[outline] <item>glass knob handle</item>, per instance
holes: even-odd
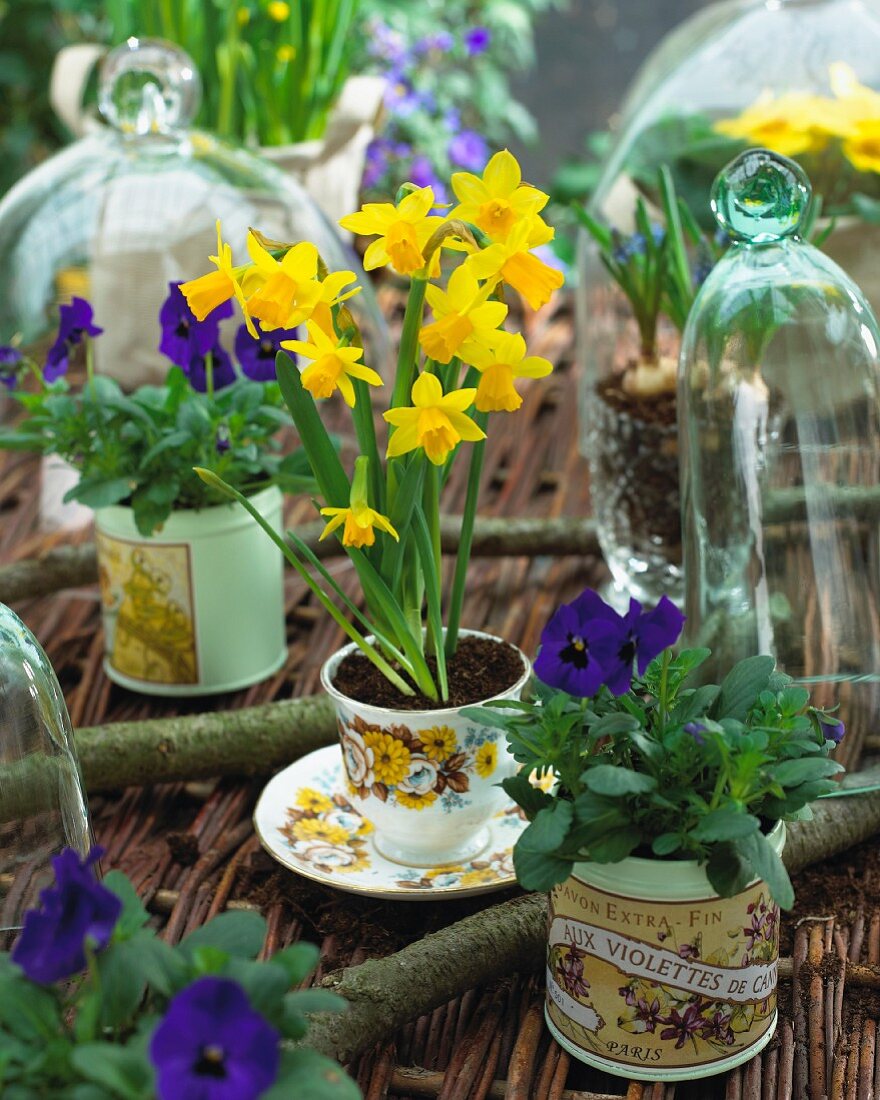
[[[123,132],[136,134],[167,133],[189,128],[201,104],[201,81],[194,62],[184,50],[162,39],[129,38],[126,42],[109,52],[102,61],[99,73],[98,103],[101,114],[113,126]]]
[[[712,187],[711,207],[717,222],[734,242],[759,244],[770,243],[797,234],[805,222],[811,199],[811,187],[807,176],[796,162],[762,147],[745,151],[728,164],[717,176]]]

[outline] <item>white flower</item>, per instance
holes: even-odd
[[[342,846],[336,846],[323,841],[298,841],[292,845],[293,852],[306,863],[326,866],[344,868],[358,861],[358,853],[351,848]]]
[[[425,756],[420,754],[413,754],[407,775],[397,783],[398,789],[408,793],[421,794],[426,794],[434,789],[439,773],[439,764]]]
[[[345,728],[341,734],[343,758],[347,774],[352,784],[356,787],[370,787],[374,782],[373,766],[374,762],[374,750],[366,745],[362,736],[349,728]]]

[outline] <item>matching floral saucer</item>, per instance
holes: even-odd
[[[397,864],[379,854],[372,840],[373,824],[349,801],[339,746],[327,746],[299,759],[273,778],[263,790],[254,813],[254,826],[263,846],[282,865],[310,879],[344,890],[379,898],[429,900],[476,895],[515,885],[512,857],[512,847],[527,823],[513,803],[489,822],[490,841],[483,852],[471,862],[435,868],[415,868]]]

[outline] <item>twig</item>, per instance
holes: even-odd
[[[418,1067],[404,1067],[398,1066],[392,1075],[390,1092],[404,1095],[431,1098],[438,1097],[443,1084],[444,1073],[431,1071]],[[589,1091],[579,1091],[566,1089],[561,1094],[561,1100],[623,1100],[619,1094],[596,1093]],[[490,1100],[503,1100],[507,1094],[507,1082],[502,1080],[494,1080],[490,1086],[487,1095]]]

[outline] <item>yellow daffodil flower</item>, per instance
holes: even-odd
[[[836,62],[830,66],[830,83],[844,124],[853,125],[866,122],[873,122],[880,119],[880,94],[859,82],[853,68],[842,62]]]
[[[221,225],[219,219],[216,224],[217,232],[217,255],[209,256],[209,260],[217,266],[218,270],[181,284],[180,289],[197,319],[201,322],[218,306],[234,297],[241,307],[248,330],[256,340],[257,335],[240,281],[246,269],[233,267],[231,245],[222,241]]]
[[[498,333],[492,349],[480,349],[469,362],[482,373],[476,389],[475,406],[480,412],[514,411],[522,405],[522,399],[514,387],[514,380],[520,378],[544,378],[552,372],[552,365],[549,360],[536,356],[527,356],[526,344],[522,335],[503,332]]]
[[[378,239],[370,244],[364,256],[364,268],[368,271],[389,264],[401,275],[410,275],[425,267],[426,261],[423,250],[428,240],[444,219],[438,216],[428,216],[435,203],[432,187],[424,187],[406,194],[397,207],[391,203],[366,203],[361,210],[340,219],[339,224],[344,229],[365,236],[378,235]]]
[[[290,5],[284,0],[271,0],[267,7],[267,13],[272,20],[280,23],[288,19],[290,12]]]
[[[515,157],[507,149],[494,154],[484,170],[482,178],[470,173],[460,172],[452,174],[451,183],[459,204],[449,216],[474,223],[493,240],[504,240],[521,219],[534,217],[546,204],[549,196],[536,188],[522,184],[520,167]]]
[[[320,302],[332,304],[352,294],[341,295],[342,288],[356,280],[355,272],[348,271],[332,273],[324,281],[317,279],[318,249],[309,242],[302,242],[290,248],[281,260],[277,260],[249,233],[248,250],[262,285],[248,298],[248,308],[251,314],[259,319],[266,330],[295,327],[310,317]]]
[[[880,117],[871,121],[864,121],[856,126],[853,134],[844,141],[843,146],[844,154],[853,166],[860,172],[880,172]]]
[[[429,460],[436,465],[442,465],[452,450],[462,441],[476,441],[485,438],[485,433],[464,411],[473,403],[476,391],[472,388],[459,389],[444,395],[440,381],[435,375],[424,373],[418,378],[412,388],[413,407],[392,408],[383,414],[385,420],[396,428],[389,441],[386,457],[393,458],[422,447]]]
[[[244,26],[248,24],[251,14],[249,8],[245,6],[240,6],[236,12],[236,16],[239,26]]]
[[[533,227],[527,219],[517,224],[505,241],[493,244],[484,250],[476,252],[467,259],[464,266],[478,278],[493,281],[502,280],[517,290],[535,311],[549,301],[554,291],[564,284],[564,275],[532,254],[530,248],[547,240],[544,223],[537,219],[539,225]]]
[[[502,303],[485,301],[493,287],[481,288],[473,274],[463,265],[455,270],[450,277],[446,291],[429,284],[426,290],[426,296],[436,320],[420,329],[419,341],[428,356],[440,363],[447,364],[457,354],[467,359],[476,348],[491,346],[492,336],[507,315],[507,306]]]
[[[290,44],[281,44],[276,51],[276,59],[281,64],[286,64],[292,61],[296,56],[296,48]]]
[[[343,545],[360,548],[375,544],[375,528],[386,532],[399,542],[399,536],[388,518],[369,507],[367,493],[368,467],[369,459],[365,456],[359,456],[355,461],[355,470],[351,488],[349,507],[326,507],[321,509],[321,515],[332,517],[325,527],[319,539],[320,542],[344,524],[342,540]]]
[[[349,408],[355,405],[355,394],[352,378],[363,380],[372,386],[382,386],[382,380],[376,371],[357,361],[363,353],[363,348],[341,346],[336,337],[330,335],[316,323],[310,320],[306,323],[310,342],[297,340],[281,341],[281,347],[292,351],[312,362],[301,374],[302,386],[316,398],[329,398],[338,388]]]
[[[829,137],[840,134],[843,118],[836,103],[829,99],[805,93],[791,93],[778,97],[766,92],[736,118],[715,122],[715,130],[729,137],[743,139],[789,156],[807,152],[819,152],[827,143]]]

